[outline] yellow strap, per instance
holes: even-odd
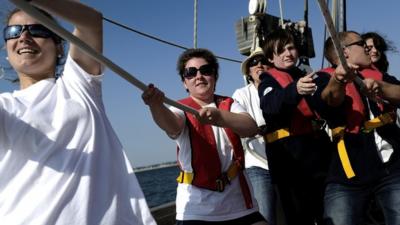
[[[350,162],[345,145],[343,137],[342,136],[339,140],[338,144],[337,144],[339,156],[343,167],[346,175],[348,179],[349,179],[355,176],[355,174],[350,163]]]
[[[391,115],[391,113],[385,113],[381,115],[378,115],[380,116],[374,118],[370,120],[365,122],[364,125],[364,132],[368,132],[372,131],[372,130],[387,124],[394,122],[393,118]]]
[[[194,173],[188,172],[180,171],[180,173],[176,180],[179,183],[191,184],[193,180],[194,177]],[[232,162],[226,173],[228,180],[230,181],[237,176],[239,172],[241,169],[236,163]]]
[[[337,127],[333,129],[332,130],[332,136],[335,138],[341,136],[345,135],[344,134],[344,131],[345,127],[341,126],[343,127]]]
[[[239,172],[242,169],[240,168],[239,167],[235,162],[232,162],[232,163],[228,169],[226,173],[227,173],[227,177],[229,181],[230,181],[237,176]]]
[[[177,180],[178,184],[179,183],[191,184],[193,180],[194,174],[195,173],[181,171],[179,175],[176,180]]]
[[[283,128],[278,130],[277,130],[273,132],[266,134],[265,137],[267,143],[271,143],[283,138],[290,136],[290,133],[288,128]]]
[[[352,168],[347,152],[344,141],[344,131],[345,127],[338,127],[334,129],[333,128],[332,133],[333,137],[338,137],[339,139],[337,145],[339,156],[347,178],[349,179],[355,176],[355,174]]]

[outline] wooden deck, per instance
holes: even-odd
[[[158,225],[175,225],[175,214],[176,216],[175,202],[171,202],[155,207],[151,208],[151,212]]]

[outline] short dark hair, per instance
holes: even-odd
[[[184,81],[184,77],[183,76],[185,69],[186,64],[190,59],[195,58],[202,58],[213,68],[214,74],[216,80],[218,79],[219,71],[218,73],[219,67],[219,65],[217,59],[214,54],[210,51],[206,49],[202,48],[192,48],[184,51],[179,57],[177,63],[177,70],[180,76],[182,81]]]

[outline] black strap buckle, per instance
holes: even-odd
[[[228,178],[227,173],[222,173],[220,177],[216,181],[216,187],[218,192],[223,192],[225,188],[226,185],[229,184],[230,184],[230,182]]]
[[[313,119],[311,122],[313,130],[316,131],[324,130],[326,128],[327,124],[326,120],[322,119]]]

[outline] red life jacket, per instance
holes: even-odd
[[[361,71],[360,70],[360,74],[365,78],[368,78],[380,81],[384,80],[383,79],[383,75],[380,71],[375,68],[366,68]],[[383,104],[379,103],[377,103],[381,111],[385,110]]]
[[[353,133],[358,133],[362,127],[364,122],[366,118],[365,111],[365,107],[362,101],[361,95],[359,93],[354,83],[350,82],[351,83],[347,83],[345,88],[346,94],[350,99],[345,99],[345,106],[346,116],[346,132]],[[321,72],[324,72],[329,74],[332,76],[335,69],[331,67],[329,67],[321,70]]]
[[[293,111],[291,119],[291,124],[289,130],[291,135],[295,135],[312,133],[314,130],[312,125],[312,121],[316,116],[309,106],[305,99],[303,97],[297,106],[297,108]],[[283,89],[288,85],[293,82],[293,78],[286,72],[279,70],[272,68],[267,71],[280,85]]]
[[[351,99],[345,100],[346,122],[346,132],[353,133],[358,133],[363,126],[366,119],[367,121],[367,116],[365,111],[365,107],[361,96],[354,83],[350,82],[350,83],[346,84],[345,90],[346,92],[346,96]],[[376,80],[382,80],[383,75],[379,71],[372,68],[367,68],[360,71],[360,74],[365,78],[370,78]],[[335,69],[331,67],[320,70],[323,72],[326,72],[332,76]],[[378,106],[382,112],[383,110],[383,105],[378,103]]]
[[[208,124],[201,124],[192,114],[185,112],[188,126],[192,152],[192,165],[194,176],[192,184],[198,187],[216,191],[218,190],[217,181],[225,171],[221,171],[221,165],[212,128],[212,126]],[[242,171],[244,167],[244,153],[240,138],[238,135],[228,128],[223,128],[233,148],[233,163],[236,163],[241,169],[238,175],[239,177],[241,189],[248,208],[253,208],[251,194],[246,179],[244,176]],[[230,111],[231,106],[234,101],[232,98],[215,95],[215,103],[220,110],[225,110]],[[178,101],[197,110],[202,108],[190,97]]]

